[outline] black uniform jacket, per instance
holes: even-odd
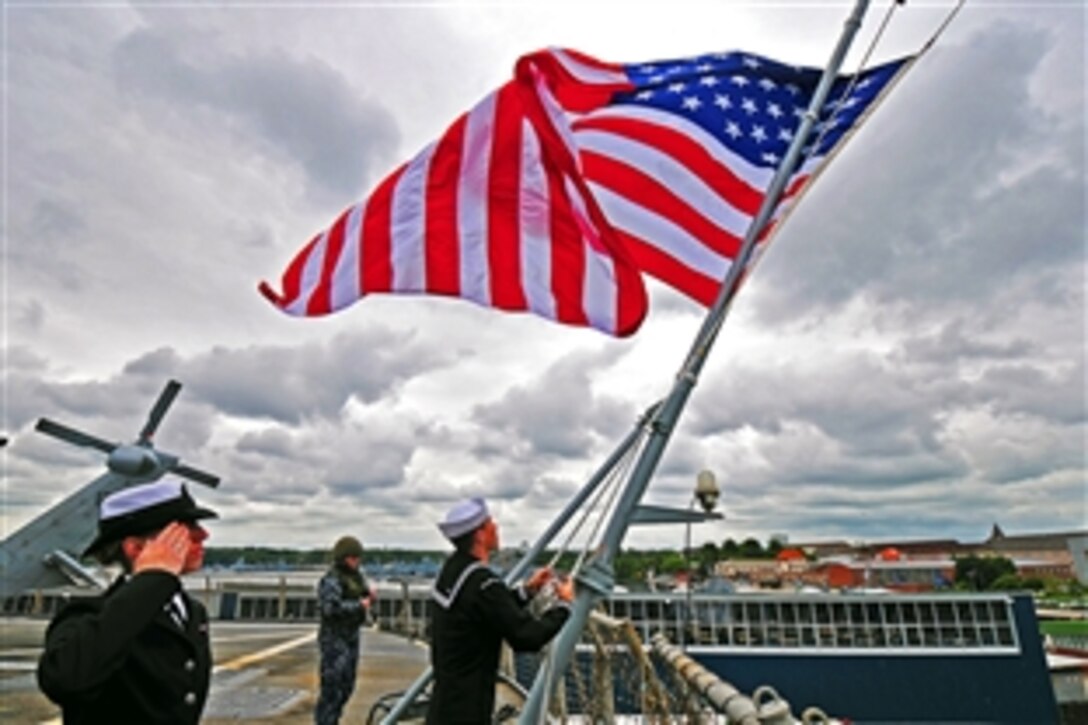
[[[45,648],[38,665],[38,681],[42,691],[62,708],[65,725],[108,724],[198,723],[208,692],[211,667],[207,614],[202,604],[184,595],[188,616],[183,626],[177,625],[165,607],[181,588],[179,578],[167,572],[145,571],[128,579],[120,578],[104,595],[73,600],[58,613],[47,629]]]
[[[515,651],[537,651],[555,635],[570,615],[567,606],[552,608],[536,619],[526,608],[528,599],[522,591],[511,589],[491,570],[470,555],[456,551],[445,563],[432,592],[432,635],[431,658],[435,677],[427,719],[428,725],[486,724],[491,722],[501,643],[505,639]]]

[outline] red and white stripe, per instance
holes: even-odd
[[[613,93],[633,88],[621,66],[601,62],[570,50],[546,50],[520,58],[514,78],[452,124],[442,137],[384,180],[367,200],[346,210],[330,228],[316,237],[291,261],[281,280],[282,294],[262,282],[261,291],[286,313],[305,316],[328,314],[370,293],[444,294],[509,311],[528,311],[563,323],[593,327],[619,337],[635,332],[647,312],[644,271],[707,305],[713,301],[771,180],[773,172],[750,164],[696,125],[676,115],[647,108],[608,105]],[[812,158],[792,179],[784,199],[796,196],[820,158]]]
[[[367,200],[346,210],[329,229],[313,239],[293,260],[282,277],[282,294],[263,283],[260,290],[288,314],[310,316],[335,312],[367,294],[384,292],[450,295],[509,311],[528,311],[564,323],[590,326],[617,336],[634,333],[646,313],[646,295],[640,275],[623,254],[617,254],[613,234],[592,221],[579,187],[550,163],[532,124],[527,119],[521,92],[514,81],[490,95],[452,125],[441,138],[383,181]]]
[[[750,164],[697,125],[676,114],[630,105],[601,105],[593,108],[568,111],[565,119],[578,154],[580,171],[608,222],[641,269],[707,305],[712,303],[773,178],[773,171]],[[567,51],[549,50],[535,55],[536,67],[548,67],[549,92],[560,99],[586,93],[585,84],[597,84],[611,92],[629,88],[621,68]],[[794,175],[772,220],[780,217],[790,199],[796,196],[821,158],[813,156]],[[761,239],[766,239],[772,227],[766,228]]]

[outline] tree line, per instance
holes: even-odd
[[[628,586],[645,584],[648,575],[668,575],[690,570],[698,579],[710,576],[717,561],[729,560],[775,559],[784,547],[778,539],[772,539],[765,545],[752,537],[739,541],[729,538],[719,544],[707,542],[686,552],[682,549],[625,549],[618,554],[613,564],[616,582]],[[1022,577],[1017,574],[1015,564],[1005,556],[969,556],[957,558],[955,568],[955,588],[969,591],[1016,590],[1048,591],[1060,589],[1083,593],[1085,588],[1075,582],[1054,583],[1037,577]],[[269,569],[315,568],[330,564],[330,549],[297,549],[247,546],[243,547],[209,547],[205,553],[205,566]],[[389,564],[414,564],[424,562],[440,562],[449,554],[449,550],[426,550],[382,547],[366,549],[363,568],[377,568]],[[496,563],[499,568],[507,568],[521,556],[517,549],[500,553]],[[560,571],[570,571],[576,560],[576,552],[565,552],[555,564]],[[551,562],[555,555],[555,551],[544,551],[535,563],[540,566]]]
[[[766,546],[752,537],[739,541],[729,538],[720,543],[707,542],[689,551],[668,548],[643,550],[631,548],[622,550],[613,563],[617,583],[627,584],[644,582],[648,574],[671,574],[691,570],[701,577],[710,576],[717,561],[735,559],[774,559],[783,548],[780,541],[772,539]],[[314,568],[328,565],[330,561],[329,549],[299,549],[246,546],[242,547],[208,547],[205,552],[205,565],[211,567],[258,568]],[[378,567],[386,564],[441,561],[449,554],[449,550],[426,550],[382,547],[365,549],[364,567]],[[567,552],[558,559],[557,569],[568,572],[575,562],[576,552]],[[545,550],[535,563],[542,565],[551,561],[556,552]],[[511,551],[503,554],[501,563],[506,564],[517,558],[519,552]]]

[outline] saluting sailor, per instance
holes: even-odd
[[[431,658],[434,674],[434,683],[426,722],[430,725],[486,724],[491,722],[501,645],[503,639],[516,651],[536,651],[554,637],[569,616],[569,603],[573,597],[573,582],[568,579],[557,583],[556,593],[561,603],[534,617],[526,607],[532,596],[553,577],[549,568],[540,569],[521,587],[512,589],[487,565],[492,552],[499,548],[498,525],[490,515],[483,499],[474,498],[455,505],[438,527],[457,549],[445,562],[432,593],[432,633]]]
[[[198,723],[208,692],[211,667],[207,614],[202,604],[184,593],[179,576],[202,567],[207,532],[198,521],[218,515],[197,505],[181,482],[167,480],[125,488],[102,499],[98,514],[98,535],[83,554],[96,556],[103,564],[119,564],[125,572],[103,595],[73,599],[54,618],[46,631],[44,651],[38,664],[38,682],[43,692],[61,707],[65,725],[139,723]]]

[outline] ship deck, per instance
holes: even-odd
[[[222,725],[240,720],[294,725],[311,724],[318,691],[318,656],[315,624],[211,622],[211,636],[215,668],[211,693],[202,721],[207,725]],[[0,722],[21,724],[60,723],[60,710],[38,691],[33,669],[40,653],[46,620],[36,619],[8,618],[0,620]],[[404,690],[428,665],[428,650],[425,644],[375,629],[365,629],[356,688],[341,721],[366,723],[372,707],[383,695]]]

